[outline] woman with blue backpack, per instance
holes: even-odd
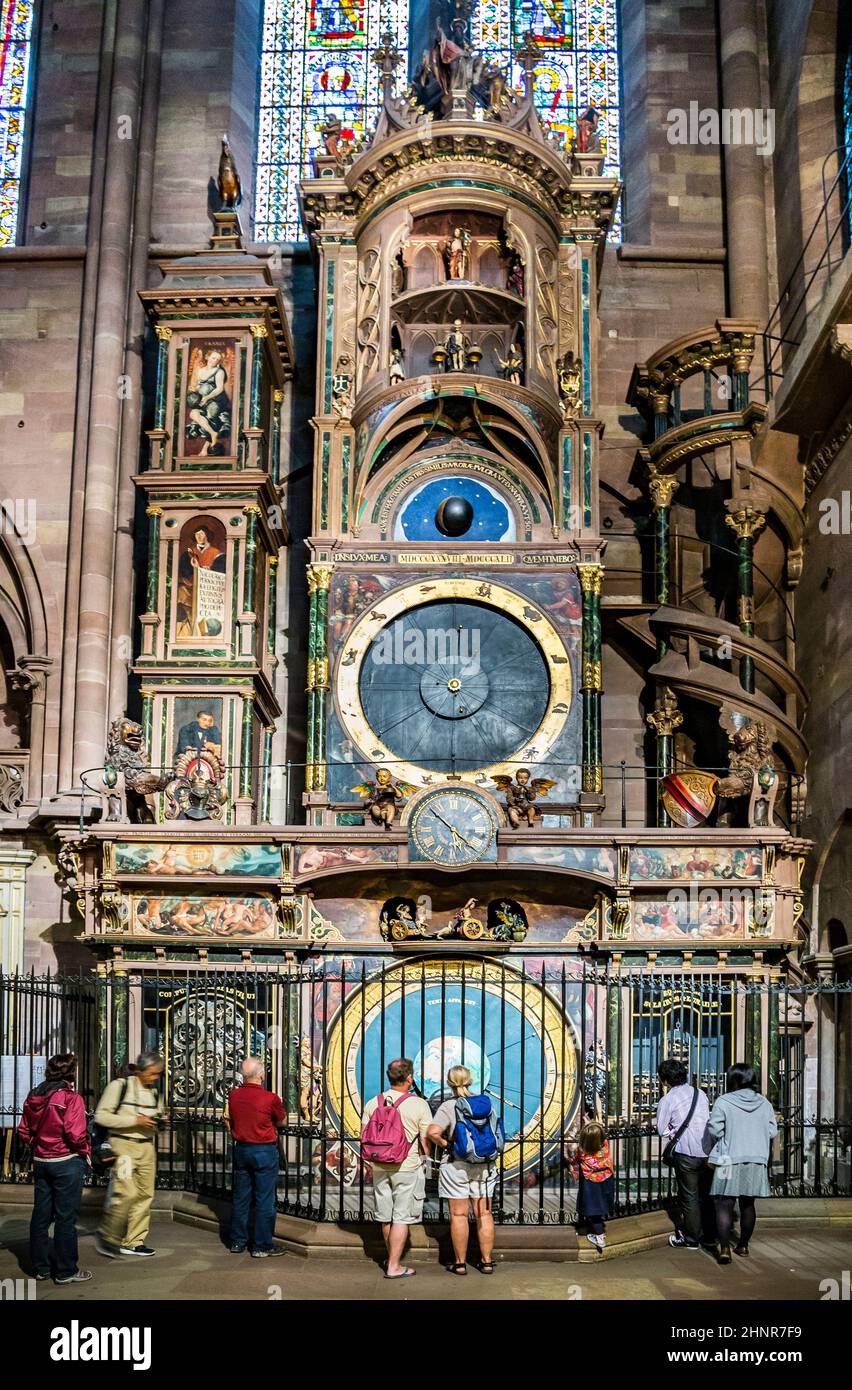
[[[480,1254],[476,1267],[482,1274],[493,1275],[494,1224],[491,1203],[497,1180],[497,1162],[505,1144],[503,1125],[488,1095],[471,1096],[472,1074],[465,1066],[453,1066],[448,1072],[446,1080],[453,1095],[437,1108],[427,1135],[443,1152],[439,1170],[438,1197],[449,1202],[451,1217],[451,1236],[455,1260],[448,1268],[454,1275],[465,1276],[471,1204],[475,1218]]]

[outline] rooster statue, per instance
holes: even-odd
[[[235,162],[229,145],[227,132],[222,137],[222,150],[219,161],[217,185],[221,204],[221,210],[233,209],[240,205],[242,197],[241,183]]]

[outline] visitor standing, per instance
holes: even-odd
[[[689,1085],[686,1064],[676,1059],[667,1057],[658,1066],[658,1078],[666,1090],[658,1105],[656,1120],[658,1133],[664,1142],[663,1157],[673,1171],[677,1182],[676,1232],[669,1236],[669,1245],[695,1251],[702,1244],[714,1245],[715,1225],[710,1194],[711,1172],[707,1163],[706,1129],[710,1111],[708,1097],[699,1088]]]
[[[611,1213],[614,1197],[614,1168],[610,1153],[607,1132],[599,1121],[587,1121],[580,1130],[576,1145],[569,1154],[569,1167],[578,1184],[577,1215],[588,1225],[587,1240],[601,1253],[605,1247],[605,1222]]]
[[[242,1085],[232,1090],[227,1099],[225,1117],[233,1142],[233,1182],[230,1251],[237,1255],[247,1249],[249,1216],[253,1198],[255,1207],[252,1257],[261,1258],[283,1254],[283,1249],[273,1247],[278,1167],[278,1128],[284,1124],[285,1114],[281,1097],[266,1088],[263,1061],[257,1057],[247,1057],[242,1064]]]
[[[34,1204],[30,1227],[30,1256],[36,1280],[43,1281],[50,1278],[49,1227],[54,1224],[53,1273],[56,1284],[82,1283],[91,1280],[92,1272],[78,1267],[78,1236],[76,1224],[81,1202],[84,1177],[90,1151],[85,1103],[76,1089],[77,1057],[72,1053],[54,1055],[47,1061],[45,1080],[30,1091],[24,1103],[18,1135],[31,1148],[33,1160]]]
[[[471,1096],[472,1075],[467,1067],[452,1066],[446,1076],[452,1095],[437,1108],[428,1132],[429,1139],[444,1151],[439,1168],[438,1195],[449,1202],[451,1217],[451,1236],[455,1260],[448,1268],[454,1275],[465,1276],[471,1206],[475,1218],[480,1255],[476,1268],[484,1274],[493,1274],[495,1266],[492,1258],[495,1234],[491,1203],[497,1180],[497,1161],[504,1145],[503,1129],[490,1096]]]
[[[95,1123],[109,1132],[109,1143],[114,1156],[101,1225],[96,1236],[96,1249],[109,1259],[124,1256],[151,1257],[157,1252],[147,1244],[156,1178],[156,1139],[163,1117],[163,1107],[158,1085],[164,1066],[162,1057],[155,1050],[140,1053],[127,1078],[119,1077],[108,1084],[95,1111]]]
[[[757,1072],[753,1066],[740,1062],[729,1067],[726,1076],[726,1092],[717,1099],[710,1114],[706,1132],[715,1143],[707,1158],[713,1170],[711,1193],[715,1202],[720,1264],[729,1265],[732,1259],[730,1246],[735,1204],[739,1203],[740,1232],[735,1254],[747,1258],[756,1222],[755,1198],[771,1195],[768,1178],[768,1165],[772,1140],[778,1133],[777,1120],[770,1102],[760,1094]]]
[[[422,1155],[429,1153],[428,1131],[433,1119],[429,1104],[421,1097],[411,1093],[413,1085],[413,1064],[408,1058],[398,1058],[387,1066],[388,1089],[368,1102],[363,1113],[361,1134],[363,1161],[372,1167],[376,1218],[381,1223],[387,1252],[385,1277],[389,1279],[413,1277],[417,1271],[401,1264],[411,1225],[421,1223],[425,1191],[425,1175]]]

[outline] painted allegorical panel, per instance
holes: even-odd
[[[278,845],[200,843],[193,841],[167,844],[162,842],[152,843],[117,842],[115,846],[115,868],[117,873],[168,875],[223,875],[269,877],[279,877],[281,869],[281,853]]]
[[[228,456],[234,454],[233,437],[234,388],[236,356],[236,343],[234,339],[220,338],[193,339],[189,352],[188,381],[184,417],[184,455],[190,457]]]
[[[271,898],[258,895],[238,897],[175,894],[134,896],[131,900],[130,930],[138,935],[241,937],[274,939],[276,935],[275,905]]]
[[[300,846],[296,856],[296,875],[318,872],[344,866],[354,867],[376,863],[395,864],[398,859],[398,848],[392,845],[358,844],[352,845]]]
[[[213,639],[220,644],[225,630],[227,609],[227,543],[224,523],[216,516],[198,515],[187,521],[182,528],[179,541],[174,630],[176,641]]]
[[[615,853],[611,848],[595,846],[550,845],[530,843],[513,845],[508,849],[510,862],[535,864],[553,868],[573,869],[610,878],[615,877]]]
[[[667,880],[674,879],[723,879],[760,880],[762,871],[762,856],[759,847],[719,847],[641,846],[630,850],[630,878],[635,879]]]
[[[745,904],[742,898],[718,896],[709,901],[692,901],[685,895],[675,900],[663,899],[633,901],[633,939],[667,939],[686,937],[708,940],[718,940],[742,937],[745,932]]]

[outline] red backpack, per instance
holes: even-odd
[[[384,1094],[378,1095],[376,1108],[370,1116],[362,1133],[362,1156],[367,1162],[388,1165],[401,1164],[408,1157],[412,1144],[405,1132],[398,1109],[410,1093],[405,1092],[394,1102],[387,1101]]]

